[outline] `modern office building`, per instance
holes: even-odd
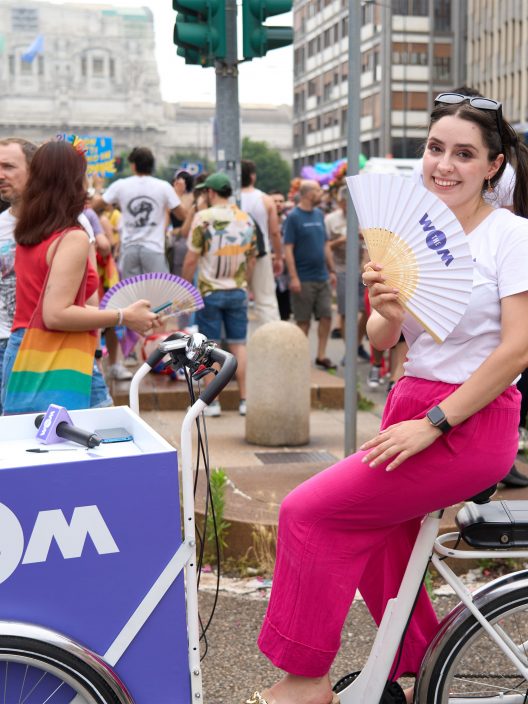
[[[466,80],[465,44],[467,11],[467,0],[387,0],[384,4],[365,0],[361,5],[361,65],[349,68],[360,72],[360,95],[354,97],[360,104],[361,151],[367,156],[415,157],[425,136],[425,127],[434,94],[457,86]],[[332,161],[346,156],[349,64],[348,49],[348,0],[298,0],[294,7],[294,171],[298,173],[303,165],[320,161]]]
[[[467,76],[469,84],[477,87],[482,94],[492,97],[502,102],[505,116],[521,130],[527,132],[528,125],[528,4],[525,0],[505,2],[498,0],[468,0],[468,14],[472,21],[468,23],[467,42]]]

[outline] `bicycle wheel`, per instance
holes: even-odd
[[[119,698],[113,690],[96,671],[80,659],[63,649],[45,642],[21,637],[0,635],[0,702],[7,704],[121,704],[124,700]]]
[[[523,704],[528,701],[528,682],[492,640],[470,613],[448,637],[436,656],[430,672],[418,682],[416,701],[425,704],[464,704],[468,702],[491,704]],[[480,609],[491,624],[499,626],[516,649],[524,664],[528,667],[528,591],[525,587],[501,594]]]

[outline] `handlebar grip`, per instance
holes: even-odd
[[[237,359],[230,353],[220,349],[215,348],[210,351],[209,355],[211,362],[217,362],[221,365],[221,369],[210,384],[204,389],[199,398],[201,400],[208,405],[216,398],[235,374],[237,367]]]
[[[145,363],[149,365],[152,369],[158,365],[166,355],[168,352],[162,351],[157,347],[149,356],[146,360]],[[164,342],[179,339],[187,336],[182,333],[177,332],[170,335],[165,338]]]

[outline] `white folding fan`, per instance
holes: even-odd
[[[165,272],[155,272],[129,277],[120,281],[106,292],[100,303],[100,308],[121,309],[141,299],[149,300],[152,311],[162,313],[164,317],[183,313],[187,313],[201,309],[204,305],[203,300],[198,290],[191,284],[183,278]]]
[[[473,262],[466,235],[452,211],[436,196],[419,184],[397,175],[365,174],[346,178],[371,261],[382,264],[387,284],[398,290],[399,301],[438,343],[442,342],[457,325],[468,305],[473,283]]]

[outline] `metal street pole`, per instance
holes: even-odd
[[[226,173],[229,177],[233,186],[237,203],[240,199],[240,124],[238,86],[237,31],[237,9],[236,0],[225,0],[226,14],[226,59],[215,63],[216,76],[216,166],[218,170]]]
[[[345,336],[346,361],[345,372],[345,434],[344,451],[346,456],[355,451],[357,442],[357,358],[358,264],[359,241],[357,217],[349,195],[347,211],[346,276],[346,303]],[[357,174],[359,169],[360,125],[361,25],[361,0],[349,0],[348,58],[349,62],[348,73],[347,144],[347,175]]]

